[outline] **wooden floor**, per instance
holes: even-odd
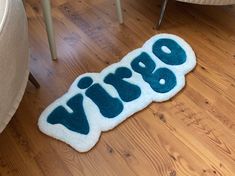
[[[0,176],[197,176],[235,176],[235,6],[221,7],[209,7],[170,2],[161,29],[157,31],[153,29],[160,10],[160,0],[122,0],[125,25],[119,25],[115,11],[114,0],[53,0],[53,12],[59,57],[57,62],[51,61],[41,11],[39,0],[24,0],[29,22],[31,56],[30,69],[41,85],[41,89],[36,89],[29,83],[20,106],[14,117],[6,129],[0,136]],[[88,153],[80,154],[65,144],[43,134],[37,129],[37,121],[42,110],[54,100],[66,92],[70,85],[77,76],[86,72],[99,72],[106,66],[116,62],[130,51],[141,46],[148,39],[155,34],[164,32],[176,34],[185,39],[193,48],[197,56],[198,63],[196,69],[187,76],[187,84],[184,90],[171,100],[163,103],[153,103],[144,110],[134,115],[115,129],[103,134],[97,145]]]

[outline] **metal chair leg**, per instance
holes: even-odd
[[[120,0],[116,0],[116,8],[119,21],[120,24],[124,23],[123,22],[123,18],[121,6],[121,1]]]
[[[53,27],[53,23],[51,13],[51,4],[50,0],[41,0],[42,7],[43,11],[44,20],[46,25],[46,29],[48,38],[49,46],[50,46],[51,56],[53,60],[56,60],[57,58],[56,46],[55,41],[54,31]]]
[[[164,16],[164,15],[168,1],[169,0],[162,0],[162,4],[161,8],[160,17],[156,26],[157,29],[159,29]]]
[[[40,88],[40,84],[38,82],[32,74],[30,71],[29,76],[29,80],[36,88]]]

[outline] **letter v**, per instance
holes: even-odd
[[[61,124],[63,125],[70,130],[83,134],[85,134],[85,135],[89,133],[89,126],[86,115],[84,111],[83,104],[83,97],[81,94],[77,94],[68,101],[67,104],[72,110],[74,112],[70,113],[62,106],[59,106],[53,110],[47,119],[47,122],[51,124]]]

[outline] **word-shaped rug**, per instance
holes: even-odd
[[[179,92],[185,86],[185,75],[195,67],[196,63],[196,57],[191,47],[184,40],[177,36],[169,34],[160,34],[152,37],[140,48],[134,50],[127,54],[120,62],[112,64],[104,69],[99,73],[86,73],[78,77],[73,83],[67,92],[44,110],[39,119],[39,128],[44,133],[68,144],[78,151],[85,152],[91,149],[98,141],[102,131],[107,131],[115,127],[129,117],[147,106],[152,102],[160,102],[168,100]]]

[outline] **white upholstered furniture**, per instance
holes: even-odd
[[[51,13],[51,4],[50,0],[41,0],[43,11],[44,18],[46,26],[47,33],[49,45],[50,46],[51,56],[53,60],[56,60],[57,58],[56,46],[55,42],[54,33],[53,25]],[[116,2],[116,7],[118,18],[120,23],[123,23],[123,19],[121,7],[121,1],[119,0],[115,0]]]
[[[175,0],[178,1],[183,2],[196,4],[207,5],[230,5],[235,4],[235,0]],[[168,1],[169,0],[162,0],[162,5],[161,10],[160,17],[157,24],[157,28],[159,28],[161,24],[164,14]]]
[[[176,0],[179,1],[189,3],[199,4],[208,5],[228,5],[235,4],[235,0]]]
[[[27,21],[23,5],[21,0],[0,0],[0,134],[14,114],[16,110],[23,95],[28,79],[29,70],[28,69],[29,48],[28,43],[28,30]]]

